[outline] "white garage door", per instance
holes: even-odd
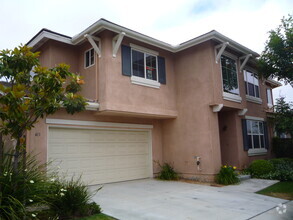
[[[151,177],[151,165],[149,135],[148,131],[118,130],[75,129],[67,128],[49,128],[48,157],[48,161],[52,161],[52,167],[60,166],[60,174],[65,173],[66,178],[70,179],[73,175],[78,176],[82,173],[82,179],[85,183],[90,185],[146,178]]]

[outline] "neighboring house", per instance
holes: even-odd
[[[273,131],[267,124],[267,114],[271,112],[273,103],[272,88],[282,85],[274,80],[261,81],[256,77],[255,60],[259,55],[255,52],[230,39],[216,31],[212,31],[177,46],[173,46],[102,19],[72,38],[49,30],[43,29],[27,43],[36,51],[41,51],[40,61],[43,66],[52,67],[59,63],[63,62],[71,65],[70,71],[81,73],[85,81],[81,94],[90,101],[86,111],[71,116],[63,110],[40,121],[30,132],[27,140],[29,150],[39,153],[39,157],[42,161],[53,160],[52,164],[57,166],[68,175],[83,173],[83,179],[89,184],[96,184],[152,177],[161,170],[157,162],[171,164],[180,175],[186,178],[194,178],[204,181],[211,181],[224,164],[236,166],[240,169],[247,167],[252,160],[271,157],[270,143]],[[195,164],[198,159],[201,165]]]

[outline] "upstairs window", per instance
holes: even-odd
[[[145,86],[155,88],[160,88],[160,84],[166,84],[166,73],[165,58],[159,55],[159,53],[150,49],[139,46],[138,45],[130,44],[131,47],[124,45],[121,46],[122,64],[122,74],[125,76],[129,76],[133,84]]]
[[[94,65],[95,63],[94,50],[93,48],[88,50],[85,52],[85,68],[87,68]]]
[[[272,90],[269,88],[266,89],[267,97],[267,102],[270,107],[274,106],[273,105],[272,94]]]
[[[132,49],[132,75],[135,76],[140,77],[151,80],[158,81],[157,72],[157,56],[152,55],[147,53],[145,53]]]
[[[237,95],[239,95],[239,90],[237,74],[237,69],[236,60],[224,55],[222,55],[221,58],[222,77],[223,83],[223,91],[229,93]]]
[[[244,71],[244,78],[245,84],[246,94],[250,96],[260,98],[259,89],[259,81],[256,74],[255,74],[249,71],[245,70]]]

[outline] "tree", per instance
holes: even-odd
[[[0,51],[0,79],[5,78],[9,84],[5,83],[7,85],[0,84],[0,136],[8,135],[16,141],[13,170],[18,173],[18,166],[19,156],[22,154],[24,158],[26,153],[25,138],[25,132],[31,129],[37,121],[47,115],[53,114],[63,106],[68,113],[72,114],[84,110],[86,103],[84,98],[76,93],[82,89],[80,85],[84,83],[80,76],[74,74],[69,71],[69,66],[65,64],[61,64],[53,68],[49,68],[41,67],[38,58],[40,52],[32,52],[30,47],[24,46],[20,46],[12,50],[4,50]],[[1,138],[0,148],[4,146]],[[3,149],[0,149],[0,153],[3,153]]]
[[[267,40],[265,48],[260,57],[258,61],[258,68],[260,76],[266,78],[271,77],[275,77],[279,80],[283,80],[287,83],[291,84],[293,87],[293,20],[292,15],[288,15],[288,18],[283,17],[281,25],[275,30],[270,31],[269,39]]]
[[[277,102],[275,106],[275,117],[274,119],[275,129],[278,135],[282,134],[283,133],[289,133],[293,138],[293,107],[292,103],[286,103],[284,99],[286,98],[282,97],[278,99],[277,98]]]

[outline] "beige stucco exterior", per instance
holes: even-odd
[[[58,119],[135,124],[152,125],[152,150],[153,170],[154,175],[160,171],[156,161],[170,163],[181,176],[188,178],[195,178],[206,181],[212,180],[224,163],[242,168],[247,167],[252,160],[271,157],[270,147],[266,154],[259,156],[249,156],[247,152],[243,150],[243,142],[241,122],[245,115],[238,115],[240,110],[247,109],[246,115],[261,118],[266,120],[268,111],[266,96],[266,88],[270,86],[260,81],[260,96],[262,104],[247,101],[243,74],[239,69],[241,62],[237,59],[239,91],[242,99],[240,103],[223,99],[221,64],[215,62],[215,49],[216,41],[208,40],[175,53],[157,47],[126,36],[123,38],[122,45],[134,44],[155,51],[161,56],[165,58],[166,66],[166,84],[161,84],[159,88],[152,88],[131,83],[130,77],[122,75],[122,67],[121,48],[117,51],[117,56],[113,58],[112,39],[116,34],[108,30],[103,30],[96,35],[100,40],[101,58],[95,54],[95,64],[87,69],[84,65],[84,53],[92,47],[86,40],[77,45],[70,45],[50,39],[40,47],[41,54],[40,61],[43,66],[52,67],[59,63],[65,63],[70,64],[72,72],[80,73],[86,82],[83,86],[81,94],[90,101],[99,103],[99,109],[95,111],[87,111],[69,116],[65,111],[61,110],[55,114],[46,118]],[[48,125],[45,119],[41,119],[28,135],[28,146],[29,150],[39,154],[40,161],[46,162],[47,158]],[[223,104],[223,108],[218,112],[213,112],[213,106]],[[240,53],[231,49],[226,50],[239,58]],[[200,157],[200,165],[196,166],[196,157]]]

